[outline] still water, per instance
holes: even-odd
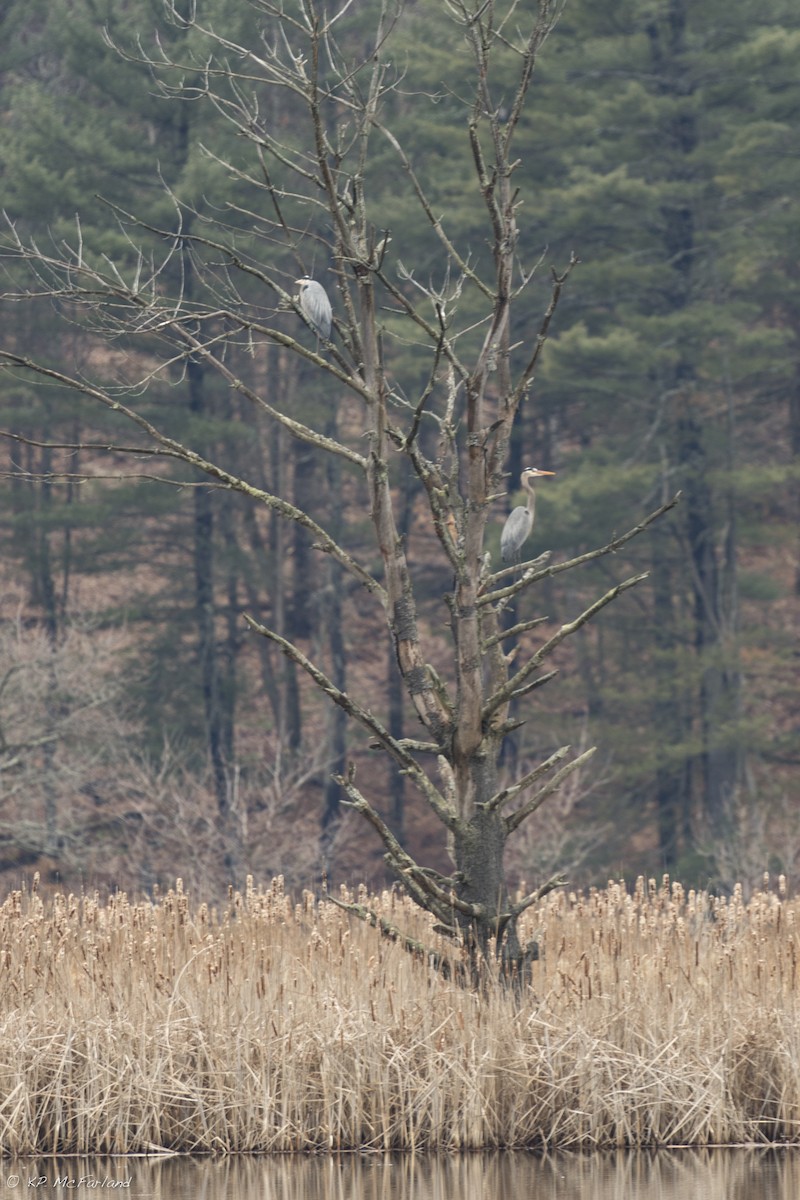
[[[97,1159],[71,1158],[0,1161],[0,1200],[53,1196],[124,1197],[134,1200],[798,1200],[800,1196],[800,1149],[770,1150],[737,1149],[706,1151],[693,1150],[579,1155],[558,1154],[539,1156],[510,1152],[462,1156],[392,1156],[361,1154],[334,1157],[199,1159],[178,1157]]]

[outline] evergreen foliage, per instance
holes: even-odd
[[[797,522],[800,517],[800,284],[797,271],[800,12],[786,1],[622,0],[612,6],[571,0],[545,43],[515,142],[520,264],[542,260],[526,307],[512,317],[510,362],[524,362],[550,290],[549,266],[579,257],[510,445],[507,506],[514,506],[520,467],[533,464],[558,471],[538,500],[536,546],[564,558],[583,553],[681,489],[682,503],[672,524],[619,552],[626,571],[651,570],[650,581],[577,638],[559,707],[529,695],[517,715],[537,714],[514,738],[516,762],[572,739],[587,722],[604,759],[590,811],[607,832],[582,869],[606,873],[636,846],[646,846],[633,870],[690,869],[705,881],[729,880],[734,858],[747,863],[742,813],[761,812],[780,869],[796,869],[780,803],[796,778],[800,753],[789,715],[795,694],[787,660],[793,598],[800,592]],[[81,580],[123,578],[102,608],[106,619],[132,623],[145,744],[153,751],[165,732],[187,746],[193,763],[213,760],[219,809],[231,805],[231,779],[266,735],[299,742],[316,701],[299,699],[293,667],[263,648],[260,673],[250,663],[239,623],[243,610],[319,645],[333,612],[322,588],[338,586],[308,550],[313,535],[278,531],[279,517],[254,522],[239,502],[211,491],[182,466],[145,461],[138,473],[162,475],[158,486],[132,478],[76,484],[83,463],[43,444],[119,438],[117,419],[38,380],[0,377],[0,424],[15,436],[4,494],[4,551],[26,578],[29,598],[55,639],[84,602]],[[140,246],[155,257],[170,237],[178,248],[158,284],[166,297],[216,272],[221,307],[235,296],[258,320],[297,331],[260,273],[263,263],[290,293],[293,279],[307,271],[324,281],[341,316],[346,285],[329,274],[331,232],[324,212],[310,219],[283,178],[284,218],[300,240],[302,263],[268,226],[258,136],[237,138],[229,110],[204,88],[205,39],[181,22],[181,6],[137,0],[123,6],[94,0],[8,3],[0,68],[0,155],[3,203],[20,234],[34,236],[43,253],[74,238],[78,213],[86,255],[135,277]],[[434,257],[437,236],[407,199],[410,167],[476,272],[492,265],[462,105],[474,68],[465,40],[454,40],[446,4],[399,8],[387,69],[396,84],[380,114],[410,155],[404,165],[387,141],[374,136],[365,173],[368,215],[377,241],[387,231],[386,277],[430,319],[431,305],[418,286],[447,286]],[[339,539],[346,550],[366,554],[365,491],[352,476],[330,477],[316,451],[295,459],[246,401],[185,354],[152,374],[140,411],[212,461],[228,461],[323,524],[333,504],[341,504]],[[228,341],[226,365],[245,386],[313,428],[323,428],[332,397],[318,373],[244,334]],[[3,347],[55,365],[96,363],[99,344],[92,332],[56,319],[71,312],[68,300],[4,308]],[[386,364],[403,396],[418,396],[431,370],[431,355],[408,339],[392,296],[384,293],[380,317]],[[200,22],[236,44],[257,50],[281,33],[271,5],[208,0]],[[515,621],[561,613],[611,585],[602,560],[518,602]],[[419,486],[410,484],[408,550],[423,564],[422,619],[435,629],[438,599],[450,586],[449,567],[433,557],[431,531],[412,519]],[[310,155],[292,98],[253,84],[253,123]],[[146,357],[166,354],[158,329],[134,343],[122,326],[101,372],[110,388],[130,382]],[[380,5],[369,1],[346,11],[336,34],[344,56],[363,57]],[[465,357],[481,348],[480,295],[464,287],[452,336]],[[367,645],[358,657],[354,599],[344,591],[341,621],[377,708],[386,704]],[[231,286],[230,258],[205,242],[214,222],[243,265]],[[5,291],[25,289],[18,265],[4,257]],[[337,167],[355,162],[359,147],[343,143]],[[514,101],[512,89],[495,97],[502,119]],[[254,717],[250,698],[260,689],[270,697]],[[430,453],[437,431],[420,431],[420,445]],[[513,79],[511,50],[498,61]]]

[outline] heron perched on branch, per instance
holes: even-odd
[[[555,472],[533,468],[526,468],[521,475],[520,484],[527,492],[527,505],[515,507],[509,515],[504,525],[501,536],[501,555],[503,562],[519,561],[522,546],[530,535],[534,524],[535,506],[535,492],[531,480],[543,476],[553,476]]]
[[[327,341],[330,337],[332,318],[332,307],[325,290],[320,283],[308,277],[304,277],[295,281],[299,286],[299,307],[316,333],[317,337]]]

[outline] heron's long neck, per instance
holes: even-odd
[[[527,509],[533,519],[535,512],[535,506],[536,500],[534,487],[528,482],[526,482],[526,488],[528,493],[527,504]]]

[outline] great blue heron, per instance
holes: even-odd
[[[332,317],[332,307],[323,286],[318,282],[308,277],[304,277],[295,281],[299,286],[299,307],[320,339],[327,341],[330,337]]]
[[[528,497],[526,506],[516,506],[509,515],[504,525],[501,536],[501,555],[503,562],[519,561],[521,548],[532,531],[535,511],[535,492],[530,480],[537,477],[554,475],[554,472],[533,468],[526,468],[521,475],[521,486],[527,491]]]

